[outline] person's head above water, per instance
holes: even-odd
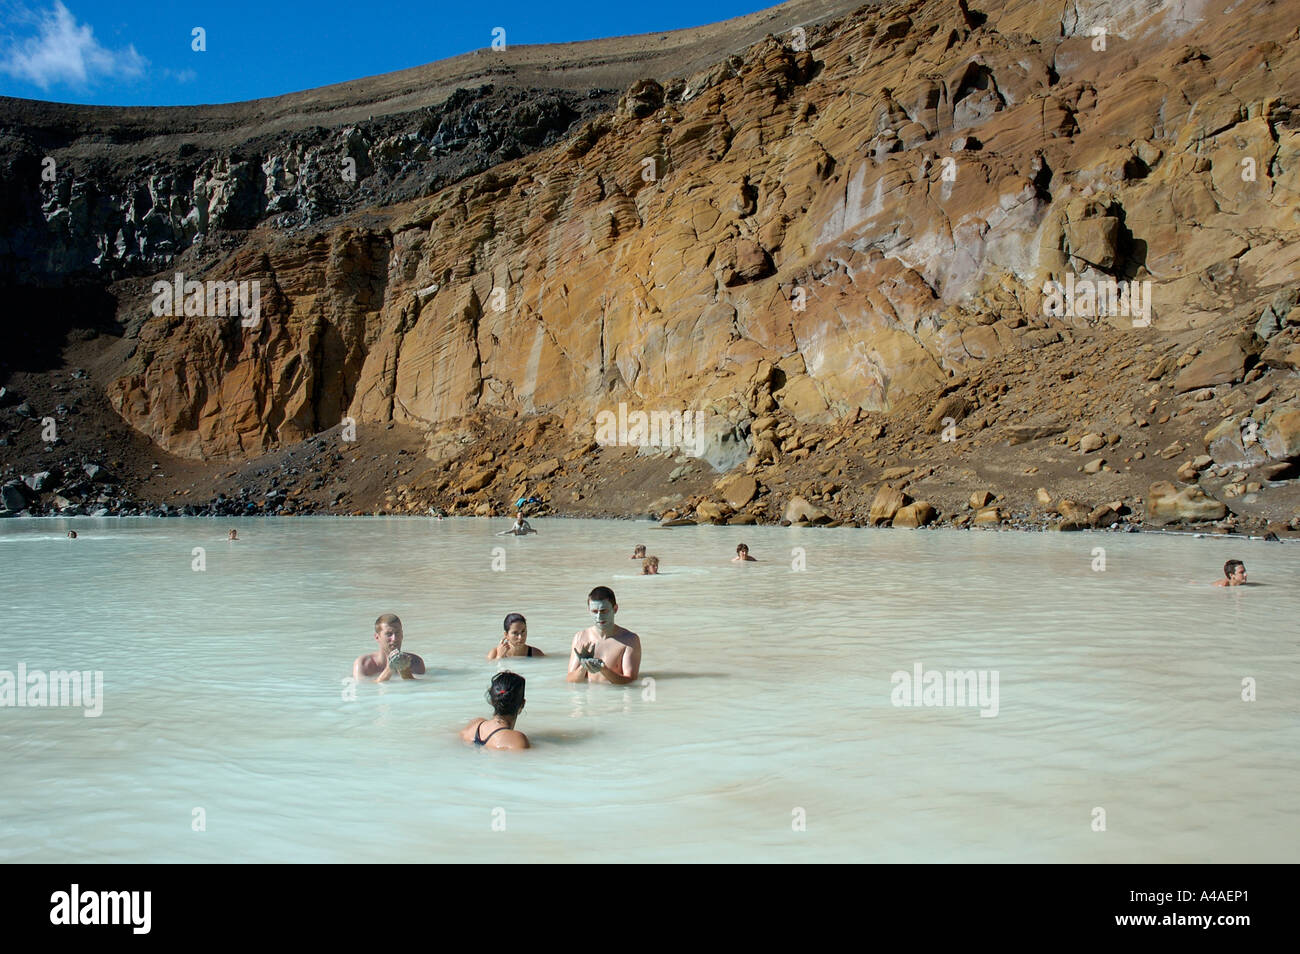
[[[382,652],[387,653],[401,648],[403,637],[402,623],[395,614],[383,614],[375,620],[375,638],[379,645]]]
[[[647,556],[643,562],[642,575],[657,575],[659,568],[659,558],[656,556]]]
[[[505,617],[503,626],[506,639],[511,643],[522,644],[526,641],[526,618],[520,613],[510,613]]]
[[[234,529],[230,529],[228,533],[228,540],[237,540],[237,531]]]
[[[747,544],[741,543],[736,547],[736,552],[739,556],[739,554],[749,554],[749,549]]]
[[[1228,560],[1224,566],[1224,574],[1230,584],[1241,584],[1247,581],[1246,569],[1243,562],[1239,560]]]
[[[589,612],[592,618],[593,624],[605,632],[614,630],[614,616],[618,609],[615,594],[611,588],[604,586],[597,586],[590,591],[587,599]]]
[[[487,698],[493,709],[495,715],[499,717],[515,718],[525,705],[525,678],[511,671],[501,671],[494,676],[487,694]]]
[[[631,559],[641,559],[645,558],[647,550],[646,545],[636,545]]]

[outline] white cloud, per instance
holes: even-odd
[[[51,10],[23,17],[36,26],[36,35],[9,42],[0,54],[0,71],[34,84],[45,90],[60,83],[83,88],[99,78],[130,79],[142,75],[149,62],[130,45],[116,51],[105,48],[95,39],[91,25],[80,24],[60,0],[56,0]]]

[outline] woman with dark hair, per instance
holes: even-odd
[[[525,617],[517,613],[511,613],[504,619],[504,635],[498,644],[486,655],[488,660],[510,657],[543,657],[544,653],[540,650],[527,645],[527,631]]]
[[[494,711],[494,717],[475,719],[460,734],[464,741],[473,743],[476,747],[507,750],[527,749],[531,746],[526,736],[514,728],[518,716],[525,704],[525,678],[509,671],[503,671],[494,676],[486,696]]]

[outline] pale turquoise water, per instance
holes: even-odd
[[[1300,843],[1299,546],[1133,534],[1033,534],[699,527],[660,530],[647,523],[536,520],[539,536],[494,538],[507,522],[381,518],[0,520],[0,668],[103,670],[103,715],[93,719],[72,708],[0,708],[0,861],[211,861],[472,860],[1295,861]],[[467,719],[489,713],[482,695],[497,664],[484,660],[510,610],[528,615],[531,642],[556,656],[510,663],[529,680],[521,724],[536,748],[520,755],[472,751],[455,737]],[[585,592],[598,583],[615,587],[622,623],[643,636],[645,686],[569,686],[563,680],[568,642],[585,621]],[[981,717],[977,708],[893,706],[891,673],[924,669],[998,671],[998,716]],[[364,684],[345,702],[343,681],[384,611],[403,617],[409,649],[425,656],[432,673],[416,683]],[[1258,587],[1224,590],[1207,586],[1228,556],[1242,557]],[[663,559],[664,576],[641,579],[628,555],[642,541]],[[742,539],[763,562],[741,566],[726,561]],[[1256,679],[1258,700],[1242,702],[1242,678]],[[191,570],[193,546],[206,548],[206,571]],[[804,547],[805,571],[792,570],[792,547]],[[1105,808],[1106,831],[1092,831],[1094,808]],[[1092,570],[1096,546],[1106,548],[1106,571]],[[194,809],[203,809],[207,830],[193,831]]]

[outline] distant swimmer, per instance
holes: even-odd
[[[354,662],[353,678],[374,677],[376,682],[388,681],[396,673],[404,679],[411,679],[426,672],[425,663],[419,655],[402,651],[403,631],[400,619],[394,614],[383,614],[376,619],[374,637],[379,647],[377,651],[363,655]]]
[[[732,558],[732,562],[757,562],[755,557],[750,556],[748,546],[741,542],[736,549],[736,556]]]
[[[523,535],[539,532],[532,528],[524,517],[522,511],[517,514],[514,525],[509,529],[498,533],[495,535]]]
[[[230,529],[228,532],[228,541],[237,541],[237,531],[234,529]]]
[[[76,530],[69,530],[67,536],[70,539],[77,539],[78,536]]]
[[[500,642],[487,655],[488,660],[510,657],[542,657],[546,655],[540,650],[527,644],[527,629],[525,617],[517,613],[510,613],[504,619],[504,634]]]
[[[642,570],[642,575],[658,575],[659,571],[659,558],[653,555],[648,557],[643,561]]]
[[[636,560],[642,560],[646,559],[647,549],[645,545],[635,545],[633,554],[629,559]]]
[[[638,635],[615,624],[614,618],[618,608],[614,592],[609,587],[599,586],[590,591],[587,601],[593,625],[576,633],[573,639],[566,682],[589,682],[623,685],[638,678],[641,659],[641,645]]]
[[[487,719],[474,719],[460,734],[463,741],[472,743],[478,748],[505,750],[517,750],[530,748],[529,739],[514,728],[519,714],[525,706],[525,678],[509,671],[504,671],[494,676],[486,696],[494,711],[494,717]]]
[[[1243,562],[1238,560],[1228,560],[1223,567],[1225,579],[1217,580],[1214,585],[1222,587],[1243,585],[1247,585],[1247,573]]]

